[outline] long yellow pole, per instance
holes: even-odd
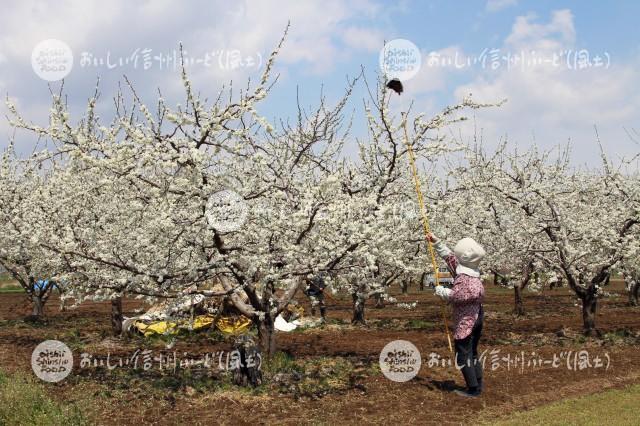
[[[414,152],[411,144],[408,139],[407,122],[407,117],[405,113],[403,113],[403,120],[404,138],[408,153],[411,171],[413,176],[417,198],[422,220],[423,229],[429,252],[434,273],[436,287],[440,285],[438,267],[435,251],[429,237],[431,233],[430,227],[425,205],[418,172]],[[453,353],[451,338],[446,317],[446,308],[443,303],[441,311],[444,327],[448,342],[449,350]]]

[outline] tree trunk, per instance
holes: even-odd
[[[45,303],[42,296],[40,295],[32,294],[31,298],[33,305],[32,313],[31,317],[41,319],[44,315],[44,305]]]
[[[522,277],[520,281],[514,283],[514,311],[515,315],[519,316],[523,316],[525,314],[525,310],[523,302],[522,293],[523,289],[527,286],[531,278],[532,273],[533,269],[533,263],[529,262],[524,268]]]
[[[640,290],[640,282],[636,281],[632,281],[630,285],[628,290],[629,304],[631,306],[638,306],[639,302],[638,301]]]
[[[122,332],[123,315],[122,306],[122,297],[118,297],[111,300],[111,323],[112,329],[114,336],[119,336]]]
[[[595,293],[595,289],[589,288],[586,293],[582,300],[582,307],[584,334],[588,336],[600,335],[596,328],[595,323],[597,308],[597,297]]]
[[[516,284],[515,286],[514,284],[514,313],[518,316],[523,316],[525,313],[525,311],[522,298],[522,288],[518,285],[520,284]]]
[[[266,356],[270,358],[275,352],[276,346],[274,320],[269,316],[265,314],[265,318],[257,323],[259,345],[261,353],[266,354]]]
[[[359,324],[364,325],[366,324],[365,317],[365,299],[361,296],[356,293],[352,294],[353,306],[353,313],[352,324]]]
[[[424,284],[426,277],[426,272],[423,272],[420,279],[420,283],[419,287],[420,291],[424,291]]]
[[[499,280],[498,273],[495,271],[493,271],[493,282],[494,286],[497,286],[499,284]]]
[[[409,281],[407,280],[401,280],[400,285],[402,294],[407,294],[409,285]]]
[[[595,323],[597,308],[597,301],[598,297],[597,292],[599,287],[606,283],[610,277],[611,273],[609,267],[605,267],[593,278],[586,289],[582,292],[581,297],[583,305],[583,320],[584,334],[587,336],[599,336],[602,334],[596,328]]]
[[[381,309],[385,307],[384,298],[382,294],[379,293],[375,295],[375,302],[376,300],[375,307],[377,309]]]

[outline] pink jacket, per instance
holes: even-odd
[[[458,260],[453,252],[444,259],[452,274],[455,278],[453,282],[453,288],[448,302],[453,306],[453,321],[455,328],[453,338],[458,340],[467,337],[471,332],[480,312],[480,307],[484,299],[484,287],[480,278],[472,277],[465,274],[456,274],[456,269],[458,266]]]
[[[478,273],[467,268],[459,268],[459,263],[454,253],[449,250],[442,242],[436,242],[436,249],[444,259],[454,279],[452,291],[449,297],[449,303],[453,305],[454,333],[454,339],[458,340],[463,339],[470,335],[478,317],[484,297],[484,288]],[[477,276],[471,276],[470,273]]]

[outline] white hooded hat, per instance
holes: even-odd
[[[481,261],[486,255],[484,248],[471,238],[467,237],[460,240],[454,247],[454,253],[458,260],[460,265],[470,269],[477,270]]]

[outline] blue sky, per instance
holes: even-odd
[[[41,40],[58,39],[68,44],[74,54],[74,67],[65,80],[65,92],[74,114],[81,114],[99,76],[102,99],[99,110],[106,121],[111,115],[111,99],[125,73],[144,99],[153,104],[158,86],[170,103],[183,101],[179,76],[173,69],[117,67],[79,65],[83,52],[105,59],[109,52],[113,61],[130,56],[137,49],[151,48],[153,54],[174,52],[181,41],[192,56],[202,58],[205,52],[238,50],[245,57],[265,58],[279,39],[288,19],[292,26],[276,67],[282,76],[271,97],[260,109],[269,119],[295,115],[295,94],[298,87],[304,105],[316,105],[321,86],[331,100],[343,93],[346,75],[356,75],[363,65],[370,80],[374,79],[383,42],[399,38],[411,40],[420,50],[424,63],[417,76],[405,82],[406,92],[391,105],[399,111],[412,101],[416,109],[431,115],[470,92],[477,101],[489,102],[509,98],[502,108],[477,112],[475,120],[489,146],[504,137],[519,145],[535,143],[547,147],[572,139],[577,162],[598,163],[598,152],[593,128],[597,124],[603,144],[612,155],[627,155],[638,150],[624,130],[638,129],[640,116],[640,38],[636,37],[640,3],[632,2],[491,0],[459,2],[443,1],[412,1],[386,2],[373,0],[339,1],[187,1],[179,3],[167,0],[128,2],[123,0],[108,2],[70,0],[58,2],[26,1],[4,7],[0,22],[0,89],[17,103],[24,116],[39,123],[46,122],[49,100],[48,83],[37,76],[31,66],[31,51]],[[561,66],[544,65],[513,69],[472,66],[460,68],[424,66],[431,51],[445,57],[473,58],[492,48],[502,56],[534,51],[541,57],[551,57],[555,52],[585,50],[591,57],[608,55],[608,65],[577,70]],[[240,87],[261,73],[257,66],[232,70],[194,65],[189,72],[197,89],[212,97],[231,79]],[[365,92],[361,86],[355,91],[350,107],[356,111],[356,135],[362,136],[363,117],[359,112]],[[0,125],[0,146],[5,146],[12,132],[4,120]],[[20,150],[27,152],[33,141],[26,135],[16,135]],[[454,130],[469,138],[473,130],[466,124]]]

